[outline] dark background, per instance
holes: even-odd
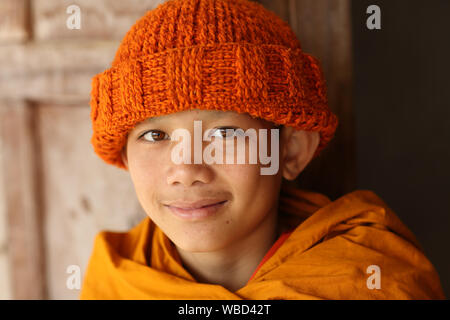
[[[373,190],[389,205],[416,236],[424,248],[426,254],[439,273],[446,296],[450,297],[450,155],[450,0],[413,1],[406,0],[372,1],[352,0],[352,19],[354,66],[353,101],[356,125],[357,188]],[[367,6],[377,4],[381,9],[381,30],[370,30],[366,29]]]

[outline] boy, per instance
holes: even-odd
[[[338,118],[328,109],[324,82],[317,60],[301,50],[299,41],[286,23],[260,5],[246,0],[171,0],[150,11],[133,26],[122,42],[111,68],[93,78],[91,110],[94,133],[92,141],[96,153],[107,162],[129,171],[139,201],[148,217],[127,233],[102,232],[97,236],[81,292],[83,299],[444,299],[437,272],[423,253],[413,235],[381,199],[371,191],[356,190],[332,202],[325,195],[286,187],[282,180],[294,180],[333,137]]]

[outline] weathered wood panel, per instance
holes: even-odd
[[[48,298],[77,299],[79,294],[79,290],[69,290],[66,286],[67,275],[66,270],[69,265],[79,265],[83,274],[91,253],[95,233],[101,230],[128,230],[146,216],[136,197],[132,182],[127,172],[105,164],[94,154],[90,141],[92,131],[89,116],[90,109],[87,102],[79,105],[66,105],[44,104],[37,107],[37,118],[42,158],[42,193],[45,212],[44,228],[46,255],[46,274],[48,289]]]
[[[8,249],[11,270],[10,279],[13,292],[12,297],[18,299],[40,299],[45,297],[46,287],[44,249],[42,239],[43,235],[41,225],[43,212],[40,201],[40,179],[38,175],[39,159],[39,149],[35,134],[33,107],[22,101],[1,101],[0,106],[0,139],[2,143],[2,167],[4,199],[4,206],[7,213],[8,231],[7,229]]]
[[[33,27],[36,40],[84,39],[98,39],[102,40],[111,39],[120,40],[125,34],[134,22],[144,15],[146,11],[152,9],[164,1],[160,0],[132,0],[122,1],[100,0],[79,0],[75,2],[70,0],[35,0],[33,3]],[[67,8],[75,3],[80,9],[80,29],[71,29],[67,28],[66,23],[71,14],[66,12]]]
[[[2,0],[0,3],[0,42],[3,43],[22,42],[27,40],[29,37],[29,0]]]
[[[352,50],[351,27],[351,0],[283,0],[279,1],[259,0],[263,5],[289,23],[299,38],[304,51],[312,54],[320,60],[327,85],[327,93],[330,107],[337,115],[340,121],[334,139],[318,158],[313,161],[300,176],[298,180],[298,185],[304,188],[323,192],[332,198],[336,198],[356,188],[356,175],[354,115],[352,108]]]
[[[28,43],[24,45],[4,45],[0,51],[0,98],[28,99],[39,101],[58,101],[65,102],[78,101],[82,99],[88,99],[91,88],[91,79],[94,74],[102,71],[110,65],[119,42],[105,41],[90,42],[86,41],[60,41],[47,43]]]

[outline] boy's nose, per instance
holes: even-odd
[[[212,170],[208,165],[204,164],[175,164],[171,166],[167,173],[167,181],[168,185],[175,185],[180,184],[185,187],[189,187],[197,183],[201,183],[206,184],[210,183],[213,178],[213,174]]]

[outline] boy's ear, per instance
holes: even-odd
[[[121,155],[122,160],[126,168],[128,169],[128,163],[126,151],[127,151],[127,146],[123,147],[125,148],[122,148]]]
[[[320,136],[318,132],[305,131],[296,129],[291,127],[284,127],[281,131],[281,158],[282,174],[285,179],[290,180],[294,180],[304,169],[311,160],[319,144]]]

